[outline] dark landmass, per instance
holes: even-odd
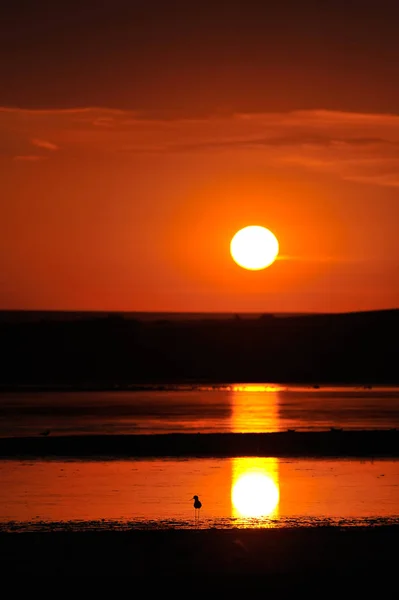
[[[290,457],[399,457],[399,430],[350,431],[339,430],[328,432],[287,432],[265,433],[184,434],[134,435],[86,435],[50,437],[0,438],[0,458],[41,458],[64,457],[94,459],[98,458],[173,457],[240,457],[245,456]]]
[[[250,382],[372,384],[399,384],[397,357],[399,326],[399,309],[360,313],[296,315],[221,315],[186,315],[142,317],[119,313],[31,313],[4,311],[0,315],[0,336],[3,352],[0,374],[0,387],[11,389],[20,386],[72,386],[78,388],[112,388],[134,384],[178,382]]]
[[[298,592],[299,584],[304,591],[316,589],[318,593],[330,595],[333,588],[346,582],[356,584],[356,592],[370,590],[371,582],[377,583],[379,593],[394,583],[396,588],[397,555],[396,550],[399,537],[399,526],[380,526],[373,528],[350,528],[326,527],[287,529],[239,530],[169,530],[116,532],[0,533],[0,559],[3,579],[14,575],[69,578],[75,576],[90,578],[92,582],[108,577],[147,577],[147,584],[160,576],[176,577],[180,587],[184,586],[184,576],[194,575],[200,586],[203,575],[227,576],[226,585],[232,588],[238,583],[233,575],[262,576],[260,590],[268,595],[271,590]],[[258,581],[252,578],[245,581],[246,591]],[[345,587],[338,590],[344,594],[349,591]]]

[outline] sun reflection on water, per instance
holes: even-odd
[[[234,385],[231,391],[231,431],[235,433],[263,433],[277,431],[279,430],[279,408],[280,396],[277,386],[256,384],[241,384]]]
[[[231,459],[232,470],[231,495],[232,516],[237,518],[265,520],[278,517],[280,500],[278,459],[267,457],[241,457]],[[279,430],[279,386],[266,384],[237,384],[232,387],[232,406],[231,431],[239,433],[261,433]]]
[[[278,478],[278,459],[274,458],[269,458],[250,457],[246,458],[236,458],[232,459],[232,482],[231,491],[232,513],[233,517],[246,517],[244,518],[263,517],[274,518],[278,516],[278,508],[280,496]]]
[[[274,392],[282,391],[286,388],[278,385],[263,384],[237,384],[232,386],[232,392]]]

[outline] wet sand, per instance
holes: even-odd
[[[322,592],[344,579],[355,583],[357,589],[367,589],[372,581],[378,582],[380,589],[395,576],[397,568],[397,545],[399,538],[399,526],[371,528],[342,528],[328,527],[275,530],[189,530],[105,532],[0,533],[0,561],[3,573],[12,576],[18,575],[52,577],[85,576],[89,577],[108,576],[148,577],[193,575],[221,575],[230,577],[234,575],[262,575],[262,581],[285,590],[295,590],[299,584],[319,587]]]
[[[25,457],[38,458],[63,457],[87,458],[116,457],[233,457],[256,456],[291,457],[399,457],[399,429],[387,430],[358,431],[340,430],[317,432],[237,433],[213,434],[170,434],[148,435],[92,435],[29,437],[0,438],[0,458],[21,458]]]

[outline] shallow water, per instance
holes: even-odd
[[[399,523],[399,461],[387,460],[364,461],[354,460],[281,460],[274,458],[234,458],[229,459],[75,461],[0,461],[0,530],[110,529],[151,528],[205,528],[315,526],[328,524],[350,526]],[[203,503],[198,519],[194,513],[192,497],[196,493]]]
[[[380,429],[399,428],[399,388],[322,387],[318,389],[307,386],[252,385],[238,384],[208,387],[204,386],[170,386],[163,389],[150,389],[134,391],[92,392],[1,393],[0,398],[0,437],[17,436],[36,436],[48,429],[52,435],[83,434],[122,434],[257,432],[281,431],[286,429],[309,430],[324,430],[334,426],[352,429]]]

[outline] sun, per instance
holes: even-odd
[[[247,226],[236,233],[232,239],[230,245],[231,256],[239,266],[249,270],[261,270],[271,265],[276,259],[279,252],[279,244],[277,239],[271,231],[261,226]]]

